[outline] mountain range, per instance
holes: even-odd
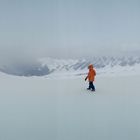
[[[138,56],[123,56],[117,57],[107,56],[103,56],[101,57],[94,57],[86,59],[63,59],[45,58],[41,58],[31,63],[32,62],[28,63],[26,62],[12,63],[11,65],[7,64],[0,66],[0,71],[9,74],[19,76],[41,76],[48,75],[52,73],[58,72],[67,72],[78,71],[82,71],[86,70],[87,72],[87,67],[89,64],[93,64],[96,69],[102,69],[106,67],[108,67],[111,69],[116,66],[123,67],[129,66],[132,67],[137,64],[140,64],[140,57]]]

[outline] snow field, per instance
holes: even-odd
[[[37,78],[39,77],[33,77],[29,78],[21,77],[9,76],[4,74],[0,74],[0,81],[1,85],[0,92],[0,110],[1,114],[0,119],[0,139],[3,140],[95,140],[136,140],[140,140],[140,114],[139,110],[140,106],[140,91],[139,87],[140,79],[140,75],[110,76],[97,76],[95,84],[97,91],[94,93],[86,90],[88,83],[84,81],[84,75],[71,78],[61,78],[52,79],[45,77]]]

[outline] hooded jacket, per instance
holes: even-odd
[[[93,82],[95,80],[96,72],[94,68],[93,69],[93,65],[89,65],[88,68],[89,70],[87,78],[89,81],[89,82]]]

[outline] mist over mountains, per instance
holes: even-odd
[[[104,69],[102,68],[108,67],[111,69],[116,66],[118,66],[123,67],[128,66],[132,67],[137,64],[140,64],[140,56],[102,56],[100,57],[95,57],[83,59],[63,59],[45,58],[41,58],[37,60],[31,61],[17,61],[13,63],[9,64],[4,64],[0,66],[0,71],[9,74],[19,76],[42,76],[57,72],[57,73],[62,72],[64,72],[85,71],[83,70],[87,71],[87,69],[88,65],[92,63],[97,70],[100,69]]]

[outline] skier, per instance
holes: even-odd
[[[89,88],[88,86],[87,90],[95,91],[95,87],[93,83],[93,82],[95,79],[96,73],[95,69],[94,69],[92,64],[91,63],[88,67],[89,71],[87,77],[85,78],[85,82],[88,78],[89,84]]]

